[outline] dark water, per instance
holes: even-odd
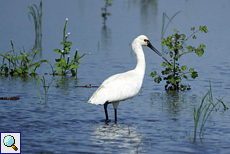
[[[101,14],[101,9],[106,2],[89,0],[85,1],[79,0],[57,1],[52,0],[43,2],[43,54],[36,59],[47,59],[54,65],[54,54],[53,49],[60,48],[64,23],[66,18],[68,18],[67,32],[71,32],[69,40],[73,42],[72,49],[78,48],[80,53],[91,52],[89,56],[83,57],[78,74],[78,78],[45,75],[46,81],[51,84],[48,93],[48,99],[46,103],[43,89],[41,87],[42,102],[40,103],[36,78],[0,77],[0,96],[20,96],[20,100],[14,101],[0,101],[0,132],[22,132],[21,153],[203,153],[229,153],[230,134],[229,123],[230,114],[228,110],[224,112],[222,107],[219,111],[212,113],[206,124],[206,130],[203,139],[193,143],[194,124],[193,119],[193,108],[199,104],[201,98],[207,91],[211,81],[214,98],[221,97],[229,108],[229,91],[230,87],[229,78],[230,74],[229,51],[230,2],[226,1],[146,1],[125,0],[121,1],[115,0],[108,10],[113,15],[108,17],[104,28]],[[120,103],[118,113],[118,124],[114,125],[113,116],[113,107],[109,105],[109,115],[113,122],[105,126],[103,106],[90,105],[86,103],[96,88],[77,88],[73,85],[99,85],[103,80],[111,75],[129,70],[135,67],[135,56],[131,50],[130,45],[134,38],[141,34],[147,35],[154,46],[161,51],[161,45],[160,41],[163,11],[171,18],[178,10],[183,12],[174,18],[173,22],[166,31],[165,36],[172,34],[174,28],[186,34],[192,26],[206,25],[211,33],[205,34],[197,34],[198,39],[190,43],[197,45],[201,42],[206,45],[205,53],[202,58],[190,54],[180,61],[188,64],[199,72],[199,77],[195,80],[184,81],[192,86],[192,90],[173,95],[164,92],[164,83],[157,85],[149,75],[153,70],[160,71],[162,59],[148,49],[144,47],[146,58],[147,68],[142,90],[135,98]],[[31,0],[13,1],[3,0],[0,7],[1,31],[0,53],[4,53],[10,50],[10,39],[14,40],[15,50],[24,49],[28,51],[34,44],[34,28],[27,15],[28,11],[26,7],[40,1],[29,1]],[[45,64],[38,71],[39,75],[52,72],[49,66]],[[61,86],[56,88],[57,83]]]

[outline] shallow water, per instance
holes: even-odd
[[[48,59],[51,63],[55,63],[53,49],[61,48],[60,44],[65,18],[69,19],[67,30],[71,32],[69,40],[73,42],[72,49],[78,48],[80,53],[90,52],[91,54],[83,58],[78,73],[78,78],[45,75],[47,82],[51,84],[48,93],[48,99],[45,103],[44,91],[41,87],[42,100],[40,104],[37,78],[0,77],[0,96],[20,96],[20,100],[14,101],[0,100],[0,132],[22,132],[21,153],[159,153],[229,153],[230,133],[228,120],[230,116],[229,110],[225,111],[221,107],[217,112],[213,112],[207,122],[203,140],[193,141],[194,124],[193,119],[193,108],[199,105],[201,97],[209,90],[209,80],[212,84],[214,98],[221,97],[228,107],[230,106],[229,88],[230,65],[228,54],[229,50],[228,41],[230,20],[229,14],[230,1],[224,1],[174,1],[137,1],[133,0],[113,1],[113,5],[107,9],[113,15],[108,17],[105,29],[101,15],[101,7],[104,7],[104,1],[83,1],[79,0],[57,1],[51,0],[43,2],[43,54],[37,59]],[[161,50],[160,38],[161,34],[162,17],[163,11],[170,17],[178,11],[183,11],[174,20],[167,30],[165,36],[172,34],[174,28],[186,34],[192,26],[206,25],[211,33],[205,34],[197,34],[198,38],[192,44],[204,43],[206,47],[205,54],[201,57],[189,55],[180,61],[185,63],[189,61],[189,66],[195,68],[200,76],[195,80],[184,81],[192,86],[192,90],[175,94],[170,94],[164,91],[164,83],[156,84],[149,75],[153,70],[160,71],[162,59],[148,49],[144,48],[147,66],[143,86],[139,94],[134,98],[120,103],[118,111],[118,124],[114,124],[114,116],[112,105],[108,106],[109,117],[112,121],[107,125],[103,122],[104,118],[103,106],[92,105],[85,103],[97,88],[76,88],[75,85],[81,86],[90,84],[99,85],[105,79],[111,75],[129,70],[135,67],[135,56],[131,50],[130,44],[134,38],[140,34],[146,34],[157,49]],[[23,0],[19,2],[15,2],[4,0],[4,5],[0,5],[1,33],[1,54],[10,50],[10,39],[14,40],[15,50],[24,49],[28,51],[34,43],[34,32],[33,25],[28,19],[26,7],[34,3],[38,5],[39,1]],[[39,75],[52,72],[48,65],[44,64],[38,70]],[[56,87],[57,83],[60,87]]]

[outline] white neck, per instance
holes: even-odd
[[[145,56],[141,45],[136,43],[134,43],[132,47],[136,55],[137,60],[137,64],[135,69],[133,69],[141,73],[139,74],[142,75],[144,77],[146,65],[145,60]]]

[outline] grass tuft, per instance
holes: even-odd
[[[221,98],[217,99],[217,101],[215,104],[214,102],[212,90],[211,83],[210,81],[210,86],[208,91],[207,92],[203,97],[199,106],[197,107],[199,108],[194,107],[194,115],[193,113],[194,121],[194,136],[193,140],[196,141],[197,139],[197,130],[199,125],[199,135],[200,139],[202,139],[206,128],[205,129],[205,125],[208,119],[213,111],[217,111],[218,110],[217,106],[220,102],[223,105],[224,109],[225,112],[228,108],[224,103]]]

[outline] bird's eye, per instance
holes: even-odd
[[[145,39],[144,38],[144,42],[147,42],[149,40]]]

